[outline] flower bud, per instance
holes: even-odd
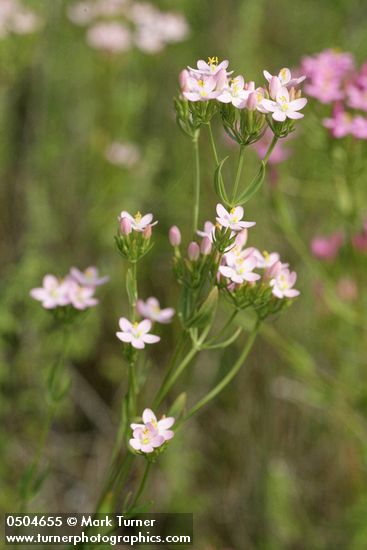
[[[131,223],[129,219],[126,217],[124,217],[120,219],[120,230],[123,236],[124,235],[129,235],[132,231]]]
[[[289,91],[289,100],[292,101],[296,99],[296,91],[294,87],[290,87],[292,88]]]
[[[180,245],[181,243],[181,233],[178,227],[176,226],[172,226],[169,231],[169,238],[170,244],[174,247],[176,247]]]
[[[249,94],[246,105],[247,109],[251,111],[255,110],[257,106],[257,93],[255,92],[253,92]]]
[[[200,250],[203,255],[206,256],[210,254],[212,249],[212,244],[209,238],[208,237],[204,237],[201,243],[201,245]]]
[[[269,84],[269,89],[270,97],[273,99],[275,99],[278,92],[281,87],[281,85],[278,77],[276,76],[272,76],[272,77]]]
[[[179,75],[179,82],[182,93],[183,92],[188,90],[187,82],[189,77],[190,76],[188,71],[185,69],[181,71]]]
[[[151,225],[147,225],[143,231],[143,237],[145,240],[149,240],[151,238],[152,232],[152,227]]]
[[[190,261],[197,261],[200,255],[200,250],[199,245],[195,242],[194,241],[190,243],[188,247],[188,257]]]

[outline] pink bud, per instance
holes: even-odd
[[[197,261],[200,255],[200,250],[199,245],[195,242],[194,241],[190,243],[188,247],[188,257],[190,261]]]
[[[270,97],[273,99],[275,99],[278,92],[281,87],[281,85],[278,77],[276,76],[272,76],[272,77],[269,84],[269,89]]]
[[[170,244],[174,247],[176,247],[180,245],[181,243],[181,233],[178,227],[176,226],[172,226],[169,231],[169,238]]]
[[[143,238],[147,240],[151,238],[152,232],[152,227],[151,225],[147,225],[143,231]]]
[[[200,246],[201,253],[205,256],[209,255],[211,252],[212,248],[212,244],[209,238],[208,237],[204,237],[201,243],[201,248]]]
[[[296,99],[296,91],[294,87],[291,87],[290,91],[289,89],[289,97],[290,101],[292,101]]]
[[[251,111],[255,110],[257,106],[257,94],[256,92],[252,92],[248,97],[246,105],[247,109]]]
[[[180,87],[182,92],[187,91],[188,91],[187,81],[190,76],[188,71],[185,69],[181,71],[179,75],[179,81]]]
[[[122,217],[124,218],[120,219],[120,230],[123,235],[128,235],[131,233],[132,229],[130,220],[126,217]]]

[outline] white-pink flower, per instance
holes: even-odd
[[[297,275],[295,271],[291,272],[288,268],[288,264],[281,264],[281,262],[278,262],[272,266],[271,265],[270,271],[272,272],[273,276],[269,283],[272,288],[273,295],[280,299],[285,298],[283,297],[292,298],[297,296],[301,293],[293,287],[297,279]]]
[[[254,249],[254,255],[256,259],[257,263],[257,267],[263,269],[271,267],[271,266],[277,262],[280,258],[279,254],[275,252],[271,253],[264,251],[261,253],[258,249]]]
[[[241,231],[242,229],[251,227],[257,224],[255,222],[250,222],[242,220],[244,215],[244,211],[243,207],[239,206],[232,208],[229,212],[225,209],[223,205],[219,203],[216,208],[217,215],[216,220],[222,227],[226,227],[231,229],[234,231]]]
[[[84,310],[90,307],[92,307],[98,304],[98,300],[94,296],[95,288],[88,286],[83,286],[74,281],[70,279],[66,281],[68,289],[68,295],[70,304],[75,308],[79,310]]]
[[[112,164],[123,167],[130,168],[137,164],[140,159],[140,152],[138,147],[132,143],[125,143],[114,141],[107,148],[105,152],[105,158]]]
[[[163,436],[159,435],[159,434],[152,424],[148,423],[142,427],[138,427],[133,430],[133,437],[129,441],[130,445],[134,450],[139,451],[146,453],[151,453],[157,448],[163,445],[165,441]]]
[[[228,72],[225,70],[228,68],[229,62],[228,60],[223,60],[220,64],[218,58],[218,57],[208,57],[208,63],[203,60],[197,60],[197,69],[192,68],[188,67],[192,72],[201,76],[201,77],[206,76],[214,76],[218,75],[221,71],[225,71],[225,74],[228,75],[234,71]]]
[[[123,218],[127,218],[131,224],[131,228],[135,231],[139,232],[143,232],[148,226],[152,226],[157,225],[158,221],[153,222],[153,214],[149,213],[143,216],[138,212],[133,216],[126,211],[122,211],[119,217],[120,223]]]
[[[235,107],[239,108],[243,108],[246,106],[246,102],[252,90],[246,90],[244,87],[245,82],[243,76],[239,75],[231,80],[229,84],[221,93],[217,98],[218,101],[224,103],[232,103]]]
[[[98,269],[94,266],[89,266],[84,272],[75,267],[71,267],[70,272],[70,276],[78,283],[85,286],[90,287],[94,287],[102,285],[109,281],[109,277],[107,276],[99,277]]]
[[[116,22],[104,22],[102,23],[98,23],[89,28],[87,32],[87,43],[94,48],[104,50],[112,53],[116,53],[126,51],[130,49],[132,43],[129,29],[125,26]]]
[[[145,348],[145,344],[153,344],[160,341],[160,337],[149,333],[152,327],[152,323],[150,320],[146,319],[138,323],[139,322],[132,323],[125,318],[119,318],[119,324],[121,331],[117,332],[116,335],[118,339],[125,343],[130,343],[133,347],[137,349],[141,349]]]
[[[230,257],[225,259],[230,261],[231,265],[221,266],[219,268],[219,272],[224,276],[229,279],[233,282],[237,284],[241,284],[246,281],[253,282],[260,279],[260,275],[252,271],[257,267],[256,260],[254,256],[250,254],[248,257],[244,258],[240,257],[234,260]]]
[[[276,76],[279,81],[281,86],[286,87],[296,86],[305,80],[307,76],[303,76],[296,78],[292,78],[290,69],[286,68],[282,68]],[[267,70],[264,70],[263,73],[269,84],[273,77]]]
[[[176,311],[172,308],[165,308],[161,309],[159,301],[154,297],[149,297],[145,302],[139,299],[137,303],[137,311],[142,317],[158,323],[166,324],[170,323]]]
[[[41,302],[43,307],[47,309],[52,309],[61,306],[65,306],[70,302],[69,295],[69,282],[59,279],[53,275],[48,274],[43,277],[43,287],[35,288],[30,291],[31,297]]]
[[[144,411],[142,416],[143,424],[139,424],[133,423],[130,425],[133,430],[139,428],[144,428],[147,424],[151,424],[159,434],[163,437],[165,441],[172,439],[174,436],[174,432],[168,428],[171,428],[175,422],[175,417],[167,417],[163,416],[158,422],[156,416],[151,409],[147,408]]]
[[[297,112],[300,110],[307,104],[307,98],[300,98],[291,100],[287,88],[283,87],[277,93],[275,101],[268,99],[263,99],[262,105],[266,110],[267,112],[272,113],[272,118],[277,121],[285,121],[286,118],[293,119],[298,119],[303,118],[304,114]]]
[[[215,226],[211,221],[207,220],[204,224],[204,226],[203,230],[197,230],[197,234],[201,237],[205,238],[206,237],[211,241],[209,242],[213,242],[215,231]]]
[[[191,77],[187,78],[186,85],[188,91],[183,91],[183,96],[188,100],[193,102],[204,101],[217,98],[221,92],[216,90],[217,84],[216,78],[209,76],[205,76],[199,79]]]

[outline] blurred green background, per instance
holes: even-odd
[[[82,269],[93,264],[110,277],[110,283],[98,291],[100,302],[73,337],[70,366],[74,386],[54,424],[46,453],[52,469],[44,487],[32,506],[37,511],[93,510],[113,442],[120,401],[128,374],[115,333],[118,318],[128,312],[124,288],[125,266],[113,246],[119,211],[153,212],[160,223],[154,230],[155,246],[138,274],[141,297],[157,296],[163,305],[175,306],[179,291],[171,273],[171,251],[166,234],[171,224],[179,225],[188,241],[192,215],[193,166],[190,143],[175,125],[172,98],[177,92],[177,75],[182,68],[210,55],[228,59],[235,72],[261,84],[263,68],[273,73],[283,66],[296,67],[302,56],[332,47],[353,52],[360,63],[367,57],[367,3],[359,0],[292,1],[288,0],[166,0],[151,2],[158,8],[184,14],[190,29],[188,38],[151,55],[136,48],[113,55],[91,48],[85,40],[86,28],[72,23],[66,13],[72,2],[64,0],[32,0],[22,3],[40,16],[43,25],[37,32],[0,38],[0,212],[1,244],[0,333],[1,425],[0,437],[1,509],[10,513],[17,507],[16,483],[34,451],[45,406],[42,396],[45,373],[59,344],[48,315],[28,294],[47,272],[64,275],[72,264]],[[147,494],[155,501],[153,510],[195,512],[195,549],[278,550],[365,550],[367,546],[367,399],[366,324],[365,258],[346,257],[334,268],[321,271],[324,285],[334,291],[338,276],[351,274],[360,279],[360,296],[350,307],[358,312],[358,322],[349,322],[341,310],[331,310],[318,293],[320,270],[308,256],[308,242],[316,233],[336,230],[340,221],[334,207],[330,164],[320,128],[307,110],[296,137],[290,144],[292,158],[276,168],[277,192],[269,181],[248,205],[245,218],[258,221],[249,244],[276,251],[297,270],[301,297],[281,318],[267,323],[245,368],[231,386],[175,439],[155,469]],[[190,385],[189,400],[193,403],[237,352],[206,352],[177,387],[177,394]],[[179,331],[178,320],[161,331],[162,342],[149,352],[150,377],[140,406],[149,405]],[[213,164],[206,134],[202,144],[203,172],[201,222],[213,217],[216,200],[212,184]],[[113,140],[137,145],[140,159],[125,168],[106,161],[105,150]],[[218,125],[215,130],[222,151],[231,152]],[[256,166],[256,153],[248,152],[249,172]]]

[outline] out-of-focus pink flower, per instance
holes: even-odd
[[[114,141],[107,148],[105,152],[105,158],[112,164],[117,165],[122,167],[131,168],[139,162],[140,158],[140,153],[139,148],[135,145],[131,143],[125,143]]]
[[[202,241],[201,244],[200,248],[201,254],[205,256],[210,255],[210,254],[212,250],[212,243],[209,237],[205,236]]]
[[[32,33],[38,31],[42,25],[42,20],[36,13],[25,7],[19,0],[1,0],[0,7],[0,38],[5,38],[9,33],[24,34]]]
[[[367,118],[360,115],[357,115],[353,117],[351,125],[351,133],[355,138],[360,139],[367,139]]]
[[[148,225],[152,226],[156,225],[159,221],[152,222],[153,218],[153,214],[149,213],[143,216],[138,211],[134,217],[126,211],[122,211],[119,217],[120,224],[123,218],[127,218],[129,221],[133,230],[139,232],[143,232]]]
[[[61,280],[50,274],[47,274],[43,279],[43,287],[35,288],[30,291],[31,297],[41,302],[43,307],[46,309],[53,309],[59,306],[64,306],[70,303],[69,292],[69,284],[66,280]]]
[[[142,418],[144,424],[134,423],[129,426],[133,429],[144,428],[148,424],[150,424],[157,430],[158,434],[162,436],[166,442],[174,437],[174,433],[170,428],[174,425],[175,421],[175,417],[168,417],[164,416],[158,421],[156,416],[151,409],[146,408],[143,413]]]
[[[12,21],[12,31],[17,34],[27,34],[35,32],[39,30],[42,25],[42,22],[39,16],[32,12],[27,10],[28,11],[21,11],[15,14]]]
[[[114,16],[123,15],[127,12],[128,4],[127,0],[97,0],[93,7],[93,11],[95,16],[102,17],[110,17]]]
[[[145,302],[142,300],[138,300],[137,305],[137,310],[139,315],[152,321],[164,324],[170,323],[176,311],[172,308],[167,308],[161,309],[159,301],[154,297],[150,297]]]
[[[109,276],[104,276],[100,278],[98,270],[95,266],[89,266],[84,272],[80,270],[75,267],[71,267],[70,271],[70,275],[78,284],[90,287],[94,287],[99,286],[104,284],[109,281]]]
[[[152,325],[151,321],[147,319],[144,320],[139,323],[132,323],[125,318],[119,318],[119,324],[121,331],[117,332],[116,335],[118,339],[125,343],[130,343],[133,347],[137,349],[141,349],[145,348],[145,344],[153,344],[160,341],[160,337],[149,333],[151,329]]]
[[[354,70],[354,62],[353,57],[350,53],[344,52],[339,52],[329,49],[312,56],[303,57],[301,68],[309,80],[305,86],[305,92],[323,103],[329,103],[342,100],[345,94],[344,87],[345,82],[350,78]]]
[[[70,279],[66,281],[68,289],[68,295],[70,303],[73,307],[79,310],[84,310],[90,307],[92,307],[98,304],[98,300],[94,297],[95,287],[87,286],[82,286],[75,281]]]
[[[92,21],[96,15],[95,11],[95,7],[92,2],[82,1],[69,6],[67,12],[69,18],[74,24],[81,25],[86,25]]]
[[[188,252],[187,250],[189,260],[192,261],[196,261],[199,259],[200,255],[200,248],[198,244],[194,241],[192,241],[188,246]]]
[[[357,300],[358,294],[358,288],[355,280],[349,277],[343,277],[338,280],[337,286],[337,293],[340,298],[344,301],[348,302]]]
[[[297,278],[296,272],[292,272],[288,269],[287,264],[283,264],[279,261],[272,265],[270,269],[271,271],[272,269],[274,278],[271,279],[269,283],[272,288],[273,295],[280,299],[285,298],[293,298],[299,295],[301,293],[299,291],[293,288],[296,282]]]
[[[332,118],[328,118],[323,120],[323,124],[326,128],[330,129],[333,137],[338,138],[342,138],[351,133],[353,125],[353,119],[352,115],[344,110],[343,106],[339,102],[334,106]]]
[[[307,103],[307,99],[305,98],[291,99],[287,88],[284,87],[279,90],[275,101],[267,99],[262,100],[262,105],[268,112],[272,114],[272,118],[277,121],[284,121],[288,118],[293,119],[298,119],[303,118],[304,114],[297,112],[304,108]]]
[[[331,261],[335,259],[338,253],[344,242],[344,235],[340,230],[328,236],[318,236],[312,239],[311,244],[311,251],[313,255],[320,259],[327,261]]]
[[[367,252],[367,222],[365,222],[364,225],[363,231],[357,234],[356,234],[352,237],[352,241],[353,245],[358,251],[363,252]]]
[[[178,247],[181,243],[181,233],[178,227],[176,226],[172,226],[169,231],[169,238],[170,244],[174,247]]]
[[[97,23],[88,29],[87,34],[87,41],[90,46],[94,48],[106,51],[110,53],[117,53],[126,51],[130,49],[132,44],[130,30],[125,26],[116,22],[103,22]]]
[[[278,141],[273,149],[269,159],[268,163],[273,165],[278,164],[290,157],[290,151],[283,144],[289,141],[293,138],[293,133]],[[256,151],[260,159],[264,158],[266,154],[274,136],[271,130],[268,127],[261,139],[254,143],[253,147]]]
[[[346,87],[347,103],[348,106],[355,109],[360,109],[367,112],[367,86],[363,87],[360,86],[356,83],[351,83]]]
[[[222,204],[217,204],[216,210],[217,214],[217,222],[223,227],[230,228],[234,231],[242,231],[242,229],[251,227],[257,224],[255,222],[250,222],[242,220],[244,214],[244,210],[242,206],[233,207],[229,213]]]

